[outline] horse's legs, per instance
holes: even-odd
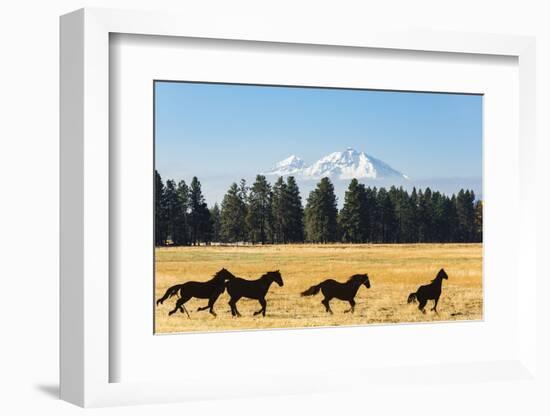
[[[231,298],[228,303],[230,307],[232,316],[236,316],[236,314],[234,308],[233,298]]]
[[[330,300],[328,298],[324,298],[322,302],[321,302],[325,307],[327,312],[331,314],[333,314],[333,312],[330,307]]]
[[[427,313],[425,312],[425,308],[427,301],[427,300],[423,298],[422,299],[418,299],[419,303],[418,309],[423,313]]]
[[[349,302],[351,307],[349,307],[351,308],[343,312],[347,313],[349,312],[354,313],[354,308],[356,303],[355,303],[354,299],[352,299],[347,302]]]
[[[229,304],[231,307],[232,311],[232,315],[240,317],[241,315],[237,308],[236,304],[240,297],[239,298],[235,297],[237,298],[231,298],[229,302]]]
[[[187,310],[184,305],[191,297],[191,296],[186,295],[182,295],[182,297],[177,300],[175,307],[172,311],[169,312],[169,315],[171,315],[179,310],[183,313],[187,313],[187,314],[189,318],[189,314]]]
[[[209,305],[208,303],[209,308],[209,312],[215,317],[217,317],[217,315],[214,311],[214,305],[218,297],[217,295],[209,300]]]
[[[177,303],[175,307],[172,311],[169,312],[169,316],[178,311],[179,307],[178,305],[177,307]],[[179,300],[178,301],[179,303]]]
[[[209,308],[210,315],[211,314],[215,317],[217,317],[217,315],[214,311],[214,305],[218,298],[220,294],[221,293],[214,293],[212,297],[209,300],[207,307],[204,309]]]
[[[254,311],[254,316],[255,316],[261,313],[265,318],[266,310],[266,302],[265,298],[260,298],[258,300],[261,306],[261,309],[255,312]]]
[[[179,298],[177,302],[175,307],[174,310],[170,311],[169,314],[170,315],[171,315],[179,310],[183,313],[187,314],[187,315],[190,319],[190,316],[184,304],[188,300],[190,299]]]
[[[216,299],[212,300],[209,300],[208,304],[206,306],[200,307],[197,308],[197,311],[203,311],[207,309],[209,309],[209,311],[212,315],[217,316],[215,312],[213,311],[213,307]]]
[[[237,308],[237,303],[238,299],[236,301],[235,299],[234,308],[235,311],[237,316],[240,317],[241,317],[241,315]]]
[[[209,313],[216,317],[217,316],[215,312],[214,313],[213,308],[215,300],[213,302],[212,299],[210,299],[207,305],[203,307],[200,307],[196,310],[199,311],[203,311],[207,309],[209,309]]]
[[[437,306],[439,298],[440,297],[435,298],[434,307],[430,310],[433,311],[437,314],[438,314],[437,310]]]

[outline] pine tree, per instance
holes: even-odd
[[[377,191],[376,187],[373,188],[367,187],[365,191],[365,204],[362,215],[364,216],[365,230],[365,238],[367,242],[376,242],[380,241],[380,225],[378,221],[378,214]]]
[[[432,193],[431,188],[427,187],[424,192],[419,191],[418,197],[419,201],[418,206],[418,241],[422,243],[427,243],[432,241],[433,223],[433,214]]]
[[[381,233],[381,242],[386,243],[392,243],[396,242],[398,226],[397,219],[395,213],[395,208],[389,194],[385,188],[381,188],[378,193],[377,199],[378,211],[378,220]]]
[[[178,183],[176,190],[176,195],[178,203],[175,213],[172,237],[173,243],[177,245],[188,245],[189,243],[188,215],[189,195],[189,188],[183,180]]]
[[[365,215],[366,205],[366,195],[365,186],[361,184],[355,178],[352,179],[346,192],[344,204],[339,216],[339,224],[342,235],[342,240],[345,242],[358,243],[366,241],[367,222],[367,216]]]
[[[392,230],[390,234],[390,241],[394,243],[399,243],[401,239],[402,214],[401,192],[397,187],[392,185],[388,191],[388,196],[391,202],[393,209],[393,215],[394,225]]]
[[[241,179],[239,183],[238,192],[240,199],[246,204],[244,205],[248,204],[248,198],[250,189],[247,185],[245,179]]]
[[[214,242],[221,242],[221,215],[220,208],[216,202],[210,210],[210,216],[212,227],[212,233],[211,240]]]
[[[242,236],[241,241],[246,242],[249,240],[249,232],[248,225],[246,221],[246,216],[247,218],[248,213],[249,193],[250,189],[247,184],[245,179],[241,179],[239,184],[239,188],[238,195],[244,207],[243,218],[243,227],[241,231]]]
[[[211,243],[213,234],[213,226],[209,209],[206,202],[203,202],[200,207],[199,216],[199,234],[198,232],[199,243],[201,241],[208,245]]]
[[[155,195],[155,245],[160,246],[165,245],[167,237],[166,211],[165,188],[161,177],[159,173],[155,169],[155,181],[154,185]]]
[[[246,235],[246,226],[245,222],[246,212],[246,206],[241,196],[241,191],[239,187],[236,183],[233,183],[224,197],[221,205],[220,222],[220,234],[222,242],[226,242],[233,243],[241,241],[245,241]]]
[[[317,184],[316,189],[311,192],[308,198],[305,210],[305,224],[306,234],[308,241],[322,243],[333,242],[337,240],[337,206],[336,197],[334,193],[334,187],[329,178],[325,177]]]
[[[272,189],[272,223],[273,241],[277,243],[299,242],[303,242],[304,238],[304,228],[303,221],[304,213],[299,188],[294,177],[290,175],[285,183],[282,177],[279,177]]]
[[[394,213],[393,217],[394,223],[391,233],[390,240],[395,243],[399,243],[403,242],[404,236],[404,230],[405,212],[407,207],[408,201],[408,196],[406,192],[402,187],[398,188],[394,186],[391,186],[388,195],[393,206]]]
[[[272,223],[273,243],[287,243],[288,238],[286,234],[289,220],[289,213],[287,185],[284,181],[283,177],[279,177],[273,186],[272,193],[271,215]]]
[[[480,242],[484,241],[483,240],[483,203],[481,200],[477,200],[475,204],[475,241]]]
[[[417,237],[416,228],[417,224],[416,213],[416,190],[414,187],[410,197],[407,191],[400,188],[398,194],[398,199],[396,203],[396,216],[398,220],[399,227],[398,238],[398,242],[403,243],[409,243],[416,242]]]
[[[449,242],[457,242],[461,241],[459,237],[458,215],[457,212],[457,199],[454,193],[449,200],[448,209],[449,236]]]
[[[468,190],[466,194],[467,194],[468,202],[467,206],[468,208],[468,225],[470,230],[469,235],[468,242],[476,242],[476,218],[475,205],[476,199],[475,194],[473,190]]]
[[[446,197],[439,192],[432,192],[432,200],[433,214],[432,229],[430,233],[433,242],[449,242],[449,228],[448,213],[447,211],[448,207],[446,203]]]
[[[285,208],[287,213],[287,217],[285,223],[285,240],[288,242],[304,242],[304,211],[300,194],[299,188],[294,177],[290,175],[287,179],[285,195]]]
[[[250,189],[248,197],[248,211],[246,217],[246,223],[248,227],[250,239],[253,243],[258,243],[265,244],[271,236],[271,186],[267,181],[265,176],[261,175],[257,175],[254,183]]]
[[[206,224],[206,219],[208,210],[202,193],[201,185],[197,178],[198,177],[193,177],[189,190],[189,208],[190,210],[188,220],[190,231],[190,241],[192,245],[200,244],[201,240],[205,241],[204,235]]]
[[[177,231],[176,231],[180,208],[175,182],[172,180],[167,180],[165,190],[165,206],[167,229],[167,235],[173,244],[175,243],[174,238]]]
[[[408,203],[408,207],[406,212],[407,216],[405,221],[406,237],[406,242],[416,243],[419,241],[418,232],[418,194],[415,186],[410,195]]]
[[[474,241],[475,218],[474,205],[475,196],[473,191],[465,190],[461,189],[457,195],[456,201],[457,221],[458,219],[457,228],[457,233],[458,241],[465,242]]]

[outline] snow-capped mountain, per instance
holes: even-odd
[[[286,159],[278,163],[274,169],[266,174],[280,176],[293,175],[302,180],[315,179],[319,179],[326,176],[343,180],[355,178],[360,179],[409,179],[406,175],[394,169],[386,163],[363,152],[359,152],[349,147],[345,152],[335,152],[323,157],[311,165],[306,165],[304,161],[293,155]]]
[[[265,174],[271,175],[275,175],[280,176],[296,174],[301,173],[306,166],[305,162],[301,159],[294,155],[292,155],[287,158],[277,163],[274,169]]]

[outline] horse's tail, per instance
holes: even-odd
[[[312,286],[308,289],[300,294],[302,295],[300,296],[311,296],[316,295],[320,291],[322,283],[320,283],[320,284]]]
[[[161,304],[167,299],[176,295],[178,291],[182,288],[183,284],[179,284],[168,288],[164,296],[157,300],[156,304],[158,305]]]
[[[417,296],[416,291],[415,293],[411,293],[408,298],[407,301],[408,304],[412,303],[417,301]]]

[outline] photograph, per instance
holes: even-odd
[[[262,85],[154,80],[154,248],[154,334],[298,328],[377,325],[431,322],[481,321],[483,316],[483,94],[376,90],[305,86]]]

